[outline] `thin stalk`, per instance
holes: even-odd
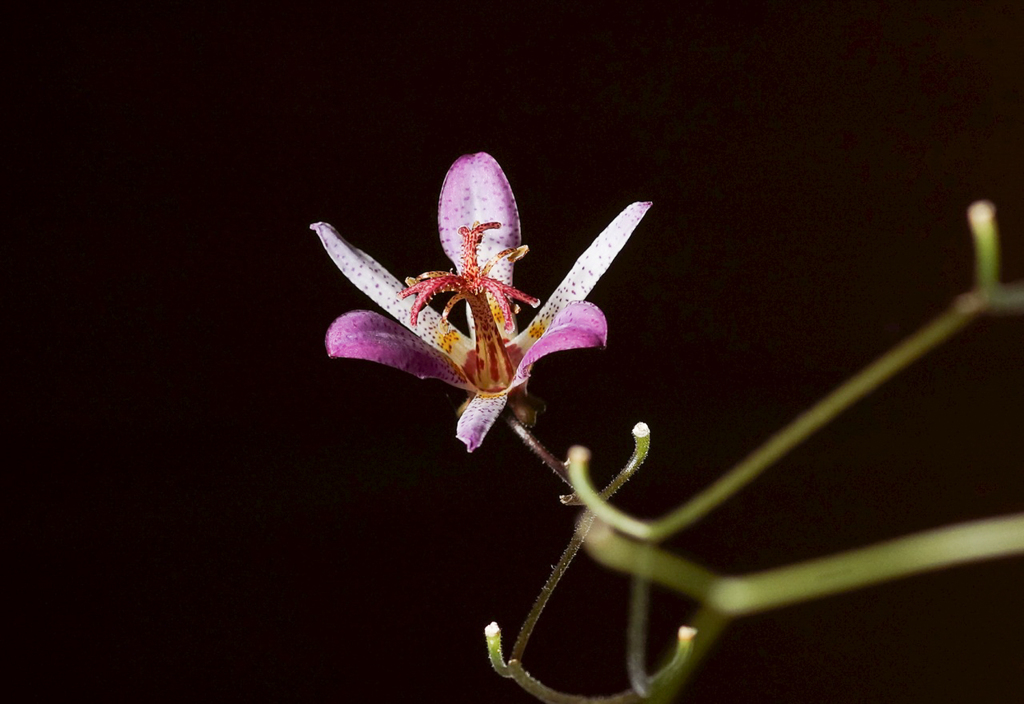
[[[565,462],[560,460],[547,449],[532,433],[523,423],[519,421],[511,410],[506,409],[503,416],[507,424],[532,452],[560,478],[571,486],[568,476]]]
[[[615,695],[594,697],[569,694],[551,689],[529,674],[522,666],[520,661],[512,659],[506,663],[502,655],[501,644],[501,631],[496,623],[492,623],[485,630],[488,652],[493,667],[501,676],[514,679],[523,689],[541,701],[550,704],[638,704],[646,700],[631,689]],[[654,691],[677,678],[678,673],[683,667],[693,649],[693,642],[696,630],[685,626],[679,629],[676,647],[672,655],[665,665],[649,680]]]
[[[640,543],[616,531],[606,523],[597,520],[592,527],[584,546],[588,554],[599,563],[615,570],[641,577],[670,588],[698,601],[707,601],[721,576],[696,563],[652,545]]]
[[[646,661],[650,591],[650,581],[642,576],[634,576],[631,583],[631,591],[627,637],[627,673],[633,690],[638,694],[645,697],[649,694],[651,679],[648,675]]]
[[[588,553],[604,566],[650,580],[700,601],[721,614],[735,616],[759,612],[967,563],[1024,554],[1024,512],[932,529],[866,547],[752,574],[733,577],[722,577],[682,557],[650,545],[640,545],[602,523],[595,523],[585,544]]]
[[[663,518],[653,522],[638,520],[613,507],[599,496],[588,477],[586,462],[575,460],[571,449],[569,476],[578,496],[599,517],[624,533],[646,541],[658,542],[696,522],[748,484],[779,459],[841,413],[925,354],[964,328],[984,310],[984,302],[975,297],[962,297],[948,310],[841,385],[777,433],[709,487]]]
[[[715,609],[731,615],[750,614],[927,572],[978,561],[1024,554],[1024,512],[933,529],[870,546],[744,576],[720,581],[711,592],[708,602]]]
[[[565,573],[584,541],[593,521],[593,515],[586,511],[578,523],[576,531],[570,541],[534,603],[520,630],[512,651],[511,660],[518,661],[522,660],[528,641],[537,622],[557,584]]]
[[[692,622],[693,628],[688,630],[697,632],[693,639],[692,649],[683,663],[665,676],[660,676],[656,679],[652,697],[646,700],[647,704],[666,704],[673,701],[680,690],[696,670],[702,660],[707,656],[730,621],[728,617],[710,608],[703,607],[696,614]]]
[[[586,539],[594,520],[594,514],[588,510],[581,515],[574,534],[534,603],[520,630],[514,645],[510,662],[522,660],[526,646],[536,624],[552,593]],[[630,460],[602,492],[601,496],[607,499],[614,495],[637,470],[646,458],[650,447],[650,431],[646,423],[637,423],[632,430],[635,442],[634,450]],[[515,423],[522,427],[513,416]],[[511,421],[509,425],[515,428]]]

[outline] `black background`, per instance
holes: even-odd
[[[307,224],[324,219],[400,277],[449,266],[436,239],[436,200],[446,169],[460,154],[487,150],[502,164],[517,197],[529,256],[516,267],[517,286],[543,299],[606,223],[633,200],[655,204],[591,297],[609,317],[609,349],[552,356],[536,367],[530,390],[549,402],[536,433],[558,453],[577,442],[593,449],[597,476],[609,476],[629,455],[635,421],[653,428],[651,461],[620,496],[624,508],[655,517],[686,499],[816,399],[939,312],[972,283],[972,252],[964,215],[970,201],[988,197],[1000,207],[1006,280],[1024,278],[1024,14],[1017,3],[734,6],[683,4],[674,15],[593,6],[528,12],[470,4],[404,11],[381,4],[331,7],[46,9],[8,26],[10,224],[4,235],[10,503],[4,533],[8,685],[41,700],[102,695],[106,700],[530,701],[488,668],[482,628],[497,619],[509,642],[569,536],[575,515],[555,500],[563,487],[499,424],[471,456],[454,437],[459,391],[368,362],[326,359],[322,335],[338,314],[374,305],[338,273]],[[985,319],[853,409],[708,518],[670,546],[726,574],[762,569],[953,522],[1021,510],[1022,320]],[[688,691],[691,702],[1007,701],[1024,689],[1022,560],[1006,560],[947,571],[750,618],[731,627]],[[626,581],[582,557],[558,590],[524,661],[549,686],[593,695],[622,690]],[[668,644],[694,604],[658,592],[652,622],[652,650]]]

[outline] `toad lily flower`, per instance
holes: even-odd
[[[431,271],[406,280],[407,288],[369,256],[348,243],[327,222],[310,225],[342,273],[396,319],[397,323],[375,312],[359,310],[342,315],[329,328],[325,340],[329,356],[363,359],[388,365],[424,378],[437,378],[470,393],[458,423],[457,436],[472,451],[476,449],[509,400],[518,417],[531,425],[536,409],[524,391],[534,363],[552,352],[606,345],[607,323],[600,308],[584,300],[626,241],[651,204],[645,201],[632,204],[616,217],[584,253],[526,329],[518,333],[514,315],[520,311],[516,301],[537,307],[541,301],[511,286],[513,266],[529,249],[521,245],[517,207],[507,179],[496,161],[485,152],[459,157],[447,174],[439,200],[439,229],[442,248],[455,265],[455,272]],[[448,323],[449,313],[459,301],[466,301],[471,334],[465,335]],[[454,293],[441,315],[426,304],[438,293]]]

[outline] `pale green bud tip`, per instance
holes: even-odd
[[[500,628],[496,622],[491,622],[485,629],[485,638],[494,638],[500,634]]]
[[[681,626],[678,631],[678,639],[681,641],[692,641],[697,634],[697,630],[691,627],[687,626]]]
[[[568,456],[569,462],[570,464],[577,463],[589,463],[591,453],[586,447],[580,446],[574,446],[569,449]]]
[[[973,228],[984,227],[990,225],[995,216],[995,205],[989,201],[976,201],[968,207],[968,218]]]
[[[643,422],[638,422],[634,427],[632,431],[633,435],[638,438],[646,437],[650,435],[650,430],[648,425]]]

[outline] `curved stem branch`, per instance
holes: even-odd
[[[984,310],[984,301],[962,297],[948,310],[844,383],[771,437],[767,441],[709,487],[669,514],[653,522],[638,520],[613,507],[598,496],[589,480],[583,454],[574,461],[570,450],[569,475],[579,497],[598,516],[624,533],[643,540],[658,542],[696,522],[748,484],[779,459],[841,413],[929,351],[959,332]]]
[[[646,700],[631,689],[615,695],[593,697],[563,693],[548,687],[526,672],[519,660],[512,659],[505,663],[501,650],[501,632],[496,623],[492,623],[485,630],[488,652],[493,667],[500,675],[514,679],[522,688],[541,701],[550,704],[638,704]],[[693,641],[697,630],[684,626],[679,629],[676,647],[671,658],[650,680],[652,691],[656,691],[677,680],[693,649]]]

